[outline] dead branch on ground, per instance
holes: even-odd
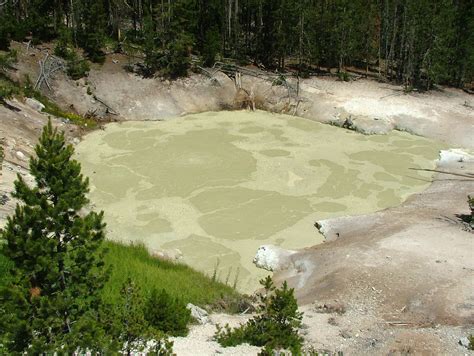
[[[49,81],[54,73],[65,68],[63,60],[59,59],[58,57],[52,56],[47,52],[43,60],[39,60],[40,72],[33,89],[37,90],[41,89],[43,82],[47,86],[50,91],[52,91],[51,85],[50,85]]]
[[[433,169],[412,168],[409,168],[410,170],[423,171],[433,172],[438,173],[451,175],[463,177],[467,178],[474,179],[474,173],[464,173],[466,174],[451,172]]]
[[[99,102],[106,107],[107,113],[113,115],[119,115],[117,111],[116,111],[109,105],[101,99],[95,95],[93,95],[93,98]]]

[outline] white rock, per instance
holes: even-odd
[[[463,337],[459,339],[459,343],[460,345],[465,347],[468,348],[470,347],[470,341],[467,337]]]
[[[16,157],[20,160],[24,160],[22,161],[26,160],[26,157],[24,153],[20,151],[18,151],[16,153]]]
[[[30,107],[35,110],[39,112],[41,112],[45,107],[42,103],[37,100],[33,98],[26,98],[26,99],[25,103]]]
[[[272,245],[263,245],[259,247],[253,260],[253,263],[258,267],[270,271],[282,270],[288,268],[292,263],[290,256],[297,252],[295,251],[282,249],[282,248]]]
[[[209,321],[209,317],[207,311],[201,308],[190,303],[188,303],[186,307],[191,312],[191,316],[200,324],[207,324]]]
[[[463,162],[474,161],[474,155],[461,149],[450,149],[448,150],[441,150],[440,153],[440,157],[439,161],[443,163],[452,162]]]
[[[183,254],[181,250],[177,249],[170,249],[168,250],[157,250],[151,251],[151,255],[154,257],[164,260],[172,261],[176,261],[180,260],[183,256]]]

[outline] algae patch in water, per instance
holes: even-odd
[[[238,287],[244,291],[251,291],[266,273],[253,267],[252,258],[261,244],[273,244],[292,249],[315,245],[323,240],[313,225],[316,220],[342,215],[367,213],[398,204],[409,195],[422,190],[429,184],[431,174],[409,168],[433,168],[441,144],[396,131],[384,136],[366,136],[299,118],[262,112],[220,112],[194,115],[163,122],[129,122],[107,125],[105,130],[87,135],[77,148],[77,156],[82,164],[84,173],[91,179],[91,199],[97,208],[105,211],[109,238],[124,241],[140,241],[152,249],[181,249],[186,263],[209,274],[218,266],[220,278],[233,280],[238,273]]]

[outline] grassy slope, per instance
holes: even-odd
[[[221,283],[214,282],[207,276],[187,266],[157,259],[150,256],[144,246],[137,245],[127,246],[109,241],[105,244],[109,250],[106,259],[107,265],[112,265],[113,267],[110,279],[104,289],[104,296],[108,301],[112,302],[118,298],[121,286],[128,276],[130,277],[139,285],[143,292],[148,293],[154,288],[164,289],[173,296],[180,298],[187,302],[199,305],[213,304],[220,300],[224,299],[229,300],[239,296],[232,288]]]
[[[109,251],[106,258],[106,266],[112,266],[112,272],[103,292],[104,299],[113,304],[117,301],[123,283],[129,276],[139,286],[144,293],[149,293],[152,288],[165,289],[171,296],[183,299],[186,303],[190,302],[197,305],[212,305],[221,300],[232,301],[238,299],[238,294],[232,288],[221,283],[214,282],[207,276],[184,265],[160,260],[151,257],[143,246],[127,246],[109,241],[105,244]],[[11,266],[10,261],[0,253],[0,287],[6,283],[8,276],[8,271]]]

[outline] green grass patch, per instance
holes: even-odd
[[[186,303],[192,303],[196,305],[225,308],[230,312],[237,311],[237,305],[242,297],[232,288],[222,283],[215,282],[209,277],[185,265],[161,260],[151,257],[145,247],[141,245],[126,245],[106,240],[105,245],[108,250],[105,260],[107,266],[112,267],[110,278],[103,290],[103,299],[114,305],[121,301],[120,290],[129,276],[147,297],[153,289],[164,290],[173,298],[179,298]],[[0,252],[0,287],[6,285],[10,275],[9,271],[13,266],[12,262]]]
[[[241,296],[236,291],[223,283],[215,282],[209,277],[185,265],[161,260],[150,256],[144,245],[125,245],[107,240],[106,246],[109,250],[106,257],[106,264],[113,267],[110,278],[104,289],[103,293],[104,299],[113,304],[119,301],[121,287],[129,276],[146,295],[150,294],[153,287],[159,290],[164,289],[173,297],[178,297],[185,302],[203,306],[204,305],[216,306],[218,304],[226,304],[232,310]]]
[[[97,127],[97,122],[94,120],[62,109],[55,103],[47,97],[38,91],[33,89],[28,79],[26,85],[22,86],[17,82],[13,81],[4,75],[0,74],[0,98],[9,98],[18,94],[21,97],[28,97],[33,98],[42,103],[46,107],[41,111],[43,112],[59,118],[64,118],[77,125],[89,129],[93,129]]]
[[[3,99],[12,97],[12,96],[17,94],[21,91],[20,90],[17,84],[6,77],[2,75],[0,75],[0,98]]]
[[[97,126],[97,122],[93,120],[74,113],[69,112],[65,111],[52,101],[38,91],[27,88],[24,91],[24,95],[35,99],[42,103],[45,107],[42,111],[56,117],[68,119],[72,123],[89,129],[93,129]]]

